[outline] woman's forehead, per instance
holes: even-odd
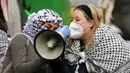
[[[82,11],[75,9],[72,13],[72,18],[83,18],[84,17],[84,13],[83,15]]]

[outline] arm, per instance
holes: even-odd
[[[34,55],[34,60],[30,60],[30,61],[27,60],[27,56],[29,56],[28,53],[29,52],[26,44],[27,40],[25,39],[28,39],[23,36],[19,35],[20,36],[17,36],[12,40],[10,50],[11,48],[12,59],[14,70],[15,73],[34,73],[35,72],[40,68],[45,65],[46,62],[40,58],[38,56],[36,59]]]

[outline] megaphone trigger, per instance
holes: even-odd
[[[70,35],[70,31],[68,27],[69,26],[63,26],[59,27],[56,31],[64,38],[65,41]]]

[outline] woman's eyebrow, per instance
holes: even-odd
[[[77,16],[74,18],[76,18],[80,19],[81,18]]]

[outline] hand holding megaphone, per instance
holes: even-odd
[[[70,31],[68,27],[69,26],[60,26],[60,27],[56,29],[56,32],[61,35],[64,40],[65,42],[66,40],[70,35]],[[54,36],[51,38],[50,39],[47,43],[46,43],[49,49],[50,48],[54,48],[54,47],[58,42],[57,38]]]
[[[62,26],[58,28],[57,27],[56,32],[58,32],[64,39],[65,41],[70,35],[70,31],[68,27],[69,26]]]

